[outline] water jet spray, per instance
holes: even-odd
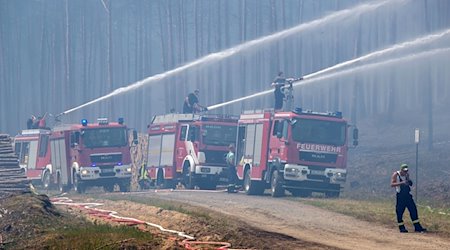
[[[272,42],[279,39],[311,29],[319,27],[328,23],[335,23],[343,20],[347,18],[356,16],[376,9],[389,4],[405,2],[403,1],[398,1],[386,0],[384,1],[375,1],[358,5],[352,8],[340,10],[316,20],[306,23],[301,24],[285,30],[241,44],[223,51],[210,54],[182,66],[141,80],[124,87],[119,88],[106,95],[90,101],[86,103],[62,112],[60,115],[65,115],[87,106],[126,92],[154,83],[170,76],[172,76],[194,67],[221,60],[229,57],[235,54],[254,47],[261,44]]]

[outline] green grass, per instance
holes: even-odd
[[[360,200],[338,199],[309,199],[301,201],[307,204],[315,206],[343,214],[362,220],[370,222],[374,222],[392,228],[396,228],[395,201],[387,200]],[[446,208],[434,209],[428,206],[418,206],[420,221],[421,219],[421,224],[429,230],[444,236],[450,236],[450,209]],[[403,218],[408,228],[413,228],[408,211],[405,211]]]
[[[160,244],[160,240],[154,237],[150,233],[141,231],[133,227],[121,226],[113,226],[105,224],[99,225],[90,224],[85,226],[76,226],[62,229],[58,232],[46,237],[47,238],[43,243],[43,248],[56,249],[118,249],[126,245],[136,245],[149,247],[153,246],[157,246]]]

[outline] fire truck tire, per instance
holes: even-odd
[[[183,184],[186,190],[187,189],[194,189],[195,187],[195,185],[191,177],[190,168],[190,167],[189,163],[185,162],[183,166],[183,170],[182,174],[183,178]]]
[[[105,192],[114,192],[115,184],[107,184],[103,185],[103,188]]]
[[[64,193],[64,192],[68,191],[68,187],[62,183],[62,182],[60,174],[57,174],[57,186],[60,193]]]
[[[172,180],[169,180],[165,179],[164,182],[164,188],[175,189],[176,187],[176,181]]]
[[[155,182],[157,188],[163,188],[161,189],[171,188],[175,188],[176,186],[176,182],[170,179],[165,179],[163,170],[158,170],[157,177],[157,178]]]
[[[42,182],[43,186],[45,189],[49,189],[50,187],[50,175],[49,171],[45,171],[43,176],[42,178]]]
[[[74,172],[74,189],[77,193],[81,194],[85,193],[86,188],[85,184],[80,181],[80,179]]]
[[[119,190],[122,192],[130,192],[130,188],[131,186],[129,182],[121,182],[123,183],[119,183]]]
[[[274,197],[279,197],[284,196],[285,192],[285,190],[282,185],[282,177],[276,169],[272,174],[271,183],[271,196]]]
[[[325,191],[325,196],[328,198],[338,198],[340,194],[340,191],[327,191],[326,193]]]
[[[65,192],[65,189],[63,183],[62,185],[62,181],[61,178],[59,174],[57,174],[57,183],[59,192],[61,192],[61,193]]]
[[[264,192],[264,187],[262,182],[261,181],[257,181],[251,180],[250,171],[251,170],[247,170],[244,175],[244,179],[243,184],[245,193],[248,195],[262,195]]]
[[[186,190],[187,189],[194,189],[195,185],[193,183],[190,179],[189,175],[187,174],[183,174],[183,184]]]

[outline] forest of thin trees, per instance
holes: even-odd
[[[25,121],[31,115],[58,114],[145,78],[171,70],[210,54],[302,24],[308,23],[343,9],[350,9],[359,4],[378,1],[254,0],[105,0],[0,0],[0,131],[15,134],[25,127]],[[167,113],[172,107],[180,113],[184,97],[196,88],[200,89],[200,102],[206,106],[219,103],[269,89],[271,82],[280,69],[288,76],[299,77],[396,44],[450,28],[450,0],[412,0],[394,1],[364,14],[355,13],[337,22],[331,22],[265,43],[260,44],[226,58],[197,66],[103,101],[88,106],[69,114],[63,118],[64,122],[77,122],[82,118],[93,120],[99,117],[124,118],[130,126],[143,131],[153,115]],[[300,86],[295,89],[295,101],[297,106],[320,111],[341,110],[347,118],[353,122],[375,115],[382,115],[389,122],[395,119],[396,114],[412,110],[422,111],[431,131],[434,111],[450,105],[450,55],[446,52],[426,57],[391,63],[340,75]],[[238,114],[244,109],[272,108],[273,104],[272,95],[261,97],[223,107],[213,112]],[[450,46],[450,36],[446,35],[440,40],[409,51],[409,54]],[[385,58],[379,58],[378,62],[405,55],[395,54]]]

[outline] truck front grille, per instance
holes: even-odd
[[[94,154],[90,155],[91,162],[94,163],[108,163],[112,162],[115,163],[122,162],[122,155],[121,153],[115,154]]]
[[[336,163],[337,158],[337,154],[333,153],[313,152],[303,151],[299,151],[299,159],[302,161],[314,162],[329,163]]]
[[[108,177],[115,176],[114,166],[104,166],[100,167],[100,169],[101,171],[99,175],[102,177]]]

